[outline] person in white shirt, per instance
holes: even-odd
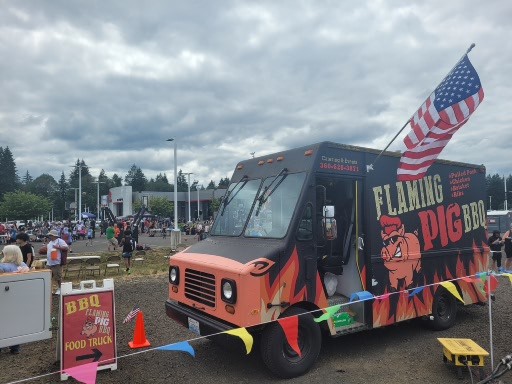
[[[53,229],[48,234],[50,240],[47,245],[47,267],[51,270],[52,274],[52,281],[57,284],[57,288],[54,294],[59,295],[62,277],[61,257],[62,257],[61,250],[68,250],[68,246],[65,241],[60,238],[59,237],[58,231]]]

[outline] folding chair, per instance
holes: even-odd
[[[62,277],[66,278],[67,274],[70,273],[77,273],[77,277],[80,277],[80,275],[83,269],[83,265],[82,260],[78,259],[68,259],[66,266],[64,268],[64,276]]]
[[[112,255],[114,256],[110,256],[107,258],[104,273],[105,276],[106,274],[108,269],[117,269],[118,274],[120,272],[120,268],[121,258],[119,255]]]
[[[91,274],[94,276],[96,272],[97,271],[99,275],[101,275],[100,264],[100,259],[96,258],[85,259],[85,265],[84,272],[87,276],[87,274]]]
[[[136,262],[140,262],[142,264],[144,263],[145,259],[146,252],[144,250],[140,250],[135,252],[135,258],[133,260],[134,264]]]

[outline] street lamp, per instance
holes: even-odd
[[[191,204],[190,187],[190,175],[194,174],[192,173],[183,173],[183,175],[188,175],[188,211],[188,221],[192,221],[191,218]]]
[[[100,184],[104,184],[107,182],[100,182],[98,176],[98,181],[94,181],[91,183],[96,183],[97,185],[97,220],[101,219],[100,218],[100,207],[99,188]]]
[[[177,195],[177,146],[176,142],[174,138],[170,138],[165,141],[171,142],[174,141],[174,227],[171,233],[171,249],[177,250],[176,249],[181,240],[181,232],[178,225],[178,217],[177,212],[178,208]]]
[[[75,210],[74,208],[75,214],[75,221],[78,221],[77,214],[77,190],[79,190],[79,188],[72,188],[74,191],[74,196]]]
[[[197,219],[199,222],[200,211],[200,207],[199,190],[199,181],[196,180],[195,182],[197,194],[197,206],[198,204],[197,213]]]
[[[79,174],[79,188],[78,186],[79,192],[79,198],[78,215],[81,220],[81,211],[82,195],[82,191],[81,193],[82,187],[81,179],[82,169],[82,162],[80,161],[78,162]],[[75,165],[74,166],[70,166],[74,168],[77,166]],[[78,221],[80,220],[76,218],[77,222]]]
[[[176,229],[178,228],[177,201],[177,146],[176,142],[174,138],[170,138],[165,141],[171,142],[174,141],[174,228]]]

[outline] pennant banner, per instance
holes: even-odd
[[[69,368],[63,370],[64,373],[72,377],[78,381],[87,384],[95,384],[97,375],[98,362],[89,363]]]
[[[288,343],[297,354],[301,357],[302,356],[298,342],[298,316],[285,317],[287,318],[278,319],[278,323],[282,328],[285,334]]]
[[[487,295],[489,295],[488,289],[490,284],[490,293],[492,294],[497,288],[499,284],[498,281],[494,275],[490,275],[489,277],[489,281],[487,281],[484,285],[484,290]]]
[[[339,311],[341,307],[341,304],[336,305],[331,307],[325,308],[326,313],[319,317],[314,319],[314,321],[318,323],[324,321],[325,321],[332,317],[335,313]]]
[[[463,303],[465,304],[464,300],[463,300],[458,291],[456,287],[452,282],[448,281],[445,281],[440,283],[442,287],[443,286],[446,289],[455,297]]]
[[[409,294],[409,297],[412,297],[418,294],[423,291],[424,287],[419,287],[415,289]]]
[[[392,293],[388,293],[378,296],[374,297],[378,300],[384,300],[389,298],[391,294]]]
[[[167,345],[157,348],[157,350],[174,351],[180,351],[188,353],[192,356],[195,357],[195,351],[189,343],[188,341],[183,341],[185,342],[181,342]]]
[[[238,328],[231,330],[223,332],[229,334],[239,337],[240,338],[241,338],[245,345],[246,349],[246,353],[248,354],[251,352],[253,344],[253,338],[251,334],[244,328]]]
[[[482,279],[483,282],[486,282],[487,278],[487,272],[481,272],[476,274],[476,277]]]
[[[354,301],[359,300],[363,301],[373,299],[374,297],[370,292],[366,291],[361,291],[359,292],[353,293],[350,297],[350,302]]]

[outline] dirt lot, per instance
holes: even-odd
[[[158,273],[145,276],[124,276],[115,278],[115,300],[117,320],[118,369],[114,371],[100,371],[97,378],[97,383],[164,383],[171,382],[192,383],[232,383],[277,382],[264,366],[257,350],[247,356],[236,352],[226,350],[206,339],[193,340],[196,336],[167,318],[164,308],[168,287],[166,273]],[[446,331],[433,332],[425,328],[418,320],[334,339],[324,339],[321,354],[313,369],[305,375],[288,381],[294,383],[341,383],[348,384],[379,383],[470,383],[469,374],[465,369],[463,380],[457,380],[454,367],[444,365],[442,359],[442,349],[436,338],[443,337],[471,338],[488,351],[490,346],[488,306],[460,307],[456,326]],[[0,354],[0,383],[6,383],[58,371],[58,366],[54,365],[56,345],[56,331],[52,339],[23,345],[19,355],[12,355],[3,350]],[[507,354],[512,353],[510,325],[511,321],[512,287],[507,277],[498,277],[500,284],[496,292],[496,301],[492,303],[493,316],[494,363]],[[136,304],[144,311],[147,337],[154,347],[181,341],[189,340],[196,353],[196,358],[181,352],[152,351],[136,354],[128,346],[128,342],[133,339],[134,323],[122,324],[123,319]],[[39,383],[55,383],[60,379],[56,373],[30,382]],[[502,376],[502,383],[512,383],[512,372]],[[486,358],[486,370],[490,365],[490,359]]]

